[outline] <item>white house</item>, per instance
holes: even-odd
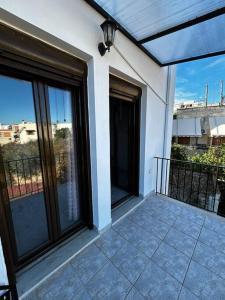
[[[8,213],[3,213],[4,201],[0,201],[1,234],[4,254],[7,254],[7,265],[10,282],[15,284],[19,271],[38,259],[45,253],[53,249],[70,236],[81,229],[88,227],[93,231],[102,232],[112,225],[112,208],[135,196],[140,199],[155,191],[155,156],[170,157],[175,81],[175,67],[170,65],[194,56],[187,51],[192,47],[178,50],[176,38],[164,48],[156,39],[153,43],[146,41],[136,42],[151,34],[155,34],[171,25],[174,17],[179,17],[180,8],[175,5],[172,10],[170,5],[170,25],[162,23],[162,18],[152,25],[148,24],[142,28],[149,28],[149,32],[137,31],[130,22],[131,18],[121,13],[120,17],[116,15],[116,5],[121,5],[120,1],[85,1],[81,0],[55,1],[38,0],[10,1],[0,0],[0,74],[0,100],[2,88],[7,96],[7,102],[10,110],[15,110],[11,121],[13,125],[14,114],[24,112],[24,120],[30,112],[35,113],[41,166],[38,176],[42,178],[44,189],[31,196],[27,191],[19,198],[9,200],[12,217],[11,224]],[[74,147],[66,156],[65,161],[70,163],[70,168],[58,168],[55,162],[57,158],[57,146],[52,142],[50,132],[54,130],[55,119],[61,124],[68,118],[72,121]],[[118,21],[124,17],[125,22],[115,33],[114,46],[102,56],[99,52],[104,52],[103,39],[102,24],[110,12]],[[133,6],[133,14],[137,14],[136,27],[141,26],[141,20],[149,21],[151,17],[146,15],[143,20],[141,14],[146,10],[138,4],[144,5],[144,1],[137,1],[130,6],[126,1],[126,9],[130,13]],[[197,7],[181,20],[186,21],[204,12],[211,12],[212,8],[207,5],[201,10]],[[157,6],[155,17],[159,17],[157,10],[165,13],[163,0]],[[30,287],[22,287],[19,292],[24,295]],[[151,7],[145,2],[147,12],[152,13]],[[76,214],[68,214],[68,210],[76,209]],[[14,229],[14,235],[10,237],[9,228]],[[16,108],[14,97],[19,97]],[[17,95],[11,93],[17,87]],[[4,263],[0,254],[0,265]],[[219,4],[215,5],[215,9],[221,8]]]
[[[25,144],[29,142],[29,141],[33,141],[37,140],[37,128],[36,123],[30,122],[24,122],[20,124],[18,124],[19,130],[18,137],[19,135],[19,141],[21,144]]]
[[[177,110],[176,114],[174,115],[173,126],[173,140],[181,144],[184,144],[192,146],[203,147],[207,147],[213,145],[218,145],[224,143],[225,130],[225,109],[223,105],[215,105],[190,107],[181,108]]]

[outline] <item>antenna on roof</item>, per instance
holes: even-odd
[[[224,101],[223,88],[223,80],[220,80],[220,105],[224,105]]]
[[[205,105],[207,108],[208,104],[208,83],[206,83],[205,88]]]

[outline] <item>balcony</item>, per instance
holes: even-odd
[[[69,260],[55,272],[40,284],[30,293],[24,299],[125,299],[224,299],[225,291],[224,281],[225,277],[225,219],[212,213],[158,194],[150,196],[124,217],[116,221],[111,228],[77,255]]]

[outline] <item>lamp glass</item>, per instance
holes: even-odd
[[[115,36],[115,32],[117,28],[117,27],[114,22],[110,21],[111,20],[107,20],[101,25],[104,35],[104,41],[109,51],[109,48],[113,45]]]

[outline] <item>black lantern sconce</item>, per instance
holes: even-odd
[[[118,28],[117,26],[112,20],[108,19],[100,25],[104,34],[104,43],[99,43],[98,46],[99,51],[102,57],[103,56],[104,56],[107,50],[110,52],[110,47],[113,45],[115,36],[115,32]]]

